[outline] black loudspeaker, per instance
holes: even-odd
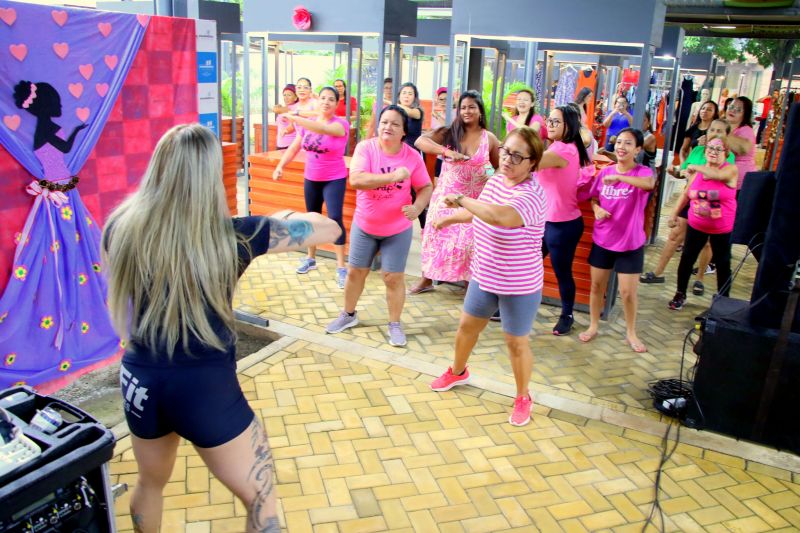
[[[684,424],[700,429],[707,429],[763,443],[800,454],[800,417],[797,412],[800,401],[800,334],[791,333],[778,385],[760,439],[754,436],[758,412],[769,366],[779,331],[751,325],[748,316],[748,302],[717,296],[708,312],[700,341],[696,347],[698,362],[694,380],[694,400],[688,402]]]
[[[760,261],[763,245],[771,214],[775,191],[776,181],[775,173],[770,171],[748,173],[737,198],[737,206],[735,223],[731,239],[733,244],[748,245],[756,259]]]
[[[770,219],[751,297],[752,306],[750,315],[752,323],[769,328],[778,328],[787,300],[787,294],[796,262],[800,259],[800,238],[797,233],[800,228],[800,158],[800,105],[792,105],[778,169],[776,186]],[[800,324],[796,320],[791,331],[800,332]]]

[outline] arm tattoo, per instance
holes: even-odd
[[[270,222],[270,237],[269,248],[273,249],[286,239],[288,239],[287,245],[291,246],[295,244],[302,245],[313,232],[313,227],[310,222],[302,220],[295,220],[285,221],[273,219]]]
[[[134,533],[143,533],[144,531],[143,516],[140,514],[132,514],[131,517]]]
[[[254,457],[254,462],[248,475],[248,480],[254,482],[257,487],[257,494],[249,509],[249,519],[253,530],[265,533],[278,533],[281,529],[276,515],[268,516],[268,502],[274,498],[274,467],[272,454],[265,430],[255,417],[250,427],[251,437],[251,447]]]

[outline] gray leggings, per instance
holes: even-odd
[[[365,232],[353,221],[350,234],[349,265],[355,268],[369,268],[378,251],[381,253],[381,268],[383,272],[400,273],[405,271],[406,263],[412,240],[413,231],[412,227],[398,234],[387,236],[376,236]]]

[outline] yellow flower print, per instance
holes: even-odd
[[[87,225],[91,226],[93,224],[91,218],[87,216],[85,218]]]
[[[54,324],[53,317],[48,315],[41,318],[40,324],[40,328],[45,329],[50,329]]]
[[[86,334],[89,331],[90,327],[88,323],[86,322],[82,322],[81,325],[81,332],[82,334]]]
[[[119,344],[120,348],[123,348],[123,350],[126,346],[126,341],[124,340],[120,340]]]
[[[26,385],[26,382],[22,380],[14,383],[14,386],[22,386]]]
[[[55,253],[59,251],[60,247],[60,245],[59,241],[54,241],[51,246],[50,248],[51,252]]]
[[[15,353],[10,353],[6,355],[5,360],[5,364],[6,366],[10,366],[14,363],[17,356],[17,354]]]
[[[96,263],[96,262],[92,264],[92,267],[95,272],[101,272],[101,267],[100,263]]]
[[[65,372],[71,367],[71,361],[69,360],[65,360],[60,363],[59,368],[60,371]]]
[[[65,206],[61,208],[61,218],[68,221],[71,220],[73,216],[73,212],[70,206]]]
[[[15,268],[14,273],[15,278],[21,281],[25,281],[28,272],[27,268],[23,265],[20,265]]]
[[[78,279],[79,285],[83,286],[84,285],[87,283],[88,279],[85,273],[81,273],[78,275]]]
[[[15,244],[19,244],[22,238],[22,234],[21,232],[17,232],[16,234],[15,232]],[[30,236],[28,236],[27,238],[26,236],[26,240],[25,245],[29,244],[30,240]]]
[[[0,314],[0,324],[2,324],[7,317],[8,316],[8,312],[7,311]]]
[[[81,233],[77,232],[75,234],[75,239],[76,243],[80,242],[80,234]]]

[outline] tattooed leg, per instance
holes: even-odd
[[[248,474],[248,481],[254,483],[257,488],[256,496],[248,509],[248,525],[250,531],[268,533],[279,532],[280,528],[277,517],[274,515],[276,506],[274,487],[274,463],[271,450],[269,446],[266,432],[262,426],[255,417],[249,429],[250,433],[250,443],[253,454],[255,460]]]

